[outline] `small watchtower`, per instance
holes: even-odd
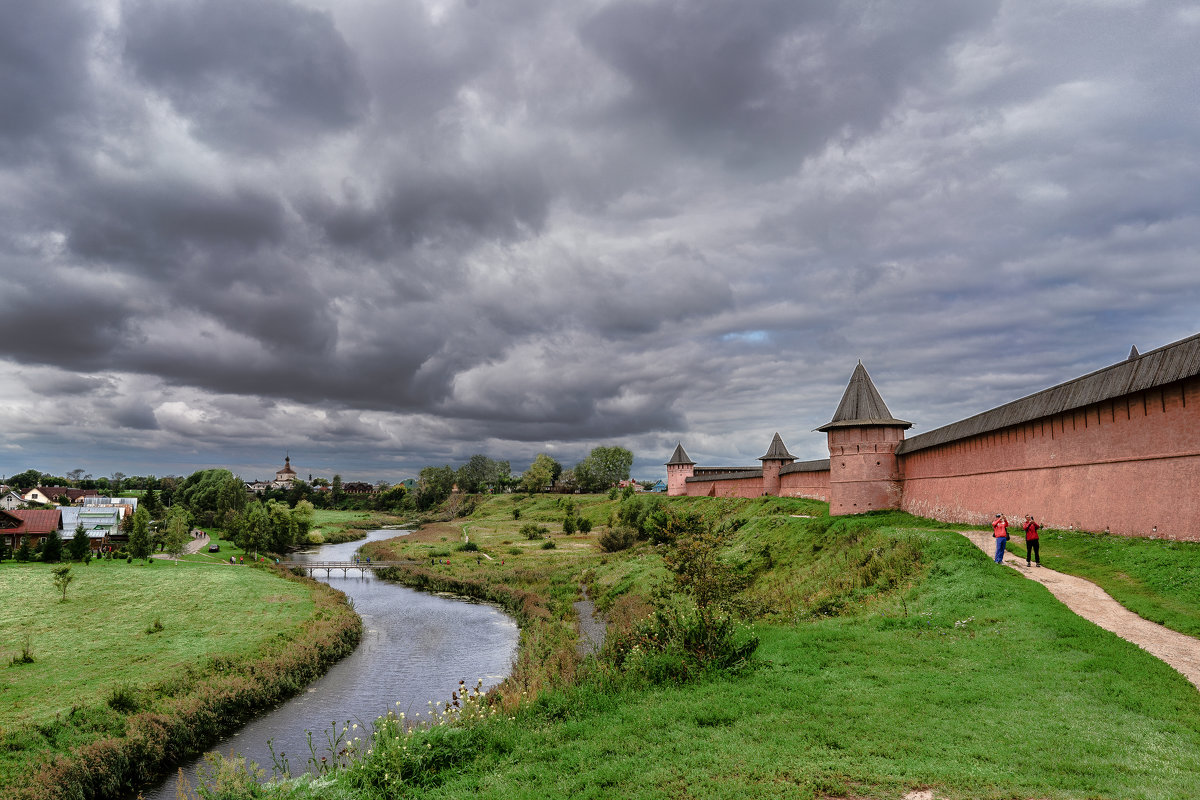
[[[833,419],[816,430],[826,432],[830,459],[830,515],[854,514],[880,509],[899,508],[901,487],[898,463],[895,452],[911,423],[893,417],[860,360],[854,371]]]
[[[694,475],[695,462],[689,459],[680,442],[676,447],[670,459],[665,465],[667,469],[667,496],[677,496],[686,494],[685,480]]]
[[[758,459],[762,462],[763,484],[763,495],[779,496],[781,487],[780,474],[782,466],[793,463],[796,459],[786,448],[778,432],[776,432],[766,453]]]

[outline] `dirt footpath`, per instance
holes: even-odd
[[[1046,586],[1052,594],[1078,615],[1133,643],[1162,660],[1182,674],[1200,690],[1200,640],[1174,631],[1140,617],[1122,606],[1096,585],[1081,578],[1064,574],[1045,567],[1026,567],[1024,560],[1006,552],[1004,560],[1005,565]],[[990,558],[994,558],[995,546],[991,531],[958,531],[976,544]]]

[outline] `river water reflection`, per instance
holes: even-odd
[[[327,578],[319,572],[315,577],[348,594],[363,622],[362,644],[307,690],[243,727],[210,749],[226,755],[233,751],[261,765],[270,774],[272,763],[271,746],[276,754],[286,753],[293,775],[303,771],[309,755],[306,731],[312,731],[314,744],[325,741],[325,733],[349,720],[361,730],[390,709],[406,712],[407,717],[428,711],[428,701],[446,701],[461,678],[471,686],[481,677],[486,687],[494,686],[506,676],[515,654],[519,632],[515,621],[493,606],[420,592],[365,575],[335,571]],[[323,546],[298,557],[315,561],[349,561],[362,544],[405,534],[401,530],[370,531],[366,540]],[[147,800],[175,800],[177,779],[172,775],[162,786],[144,792]],[[194,785],[201,758],[183,768],[189,782]]]

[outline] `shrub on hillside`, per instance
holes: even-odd
[[[544,538],[549,532],[548,528],[533,522],[522,525],[520,532],[527,540],[538,540]]]
[[[628,526],[621,525],[607,529],[599,538],[600,547],[606,552],[616,552],[627,549],[636,544],[638,537],[636,529]]]

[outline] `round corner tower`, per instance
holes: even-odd
[[[680,442],[677,446],[669,461],[665,465],[667,469],[667,496],[687,495],[686,480],[694,475],[695,462],[689,459]]]
[[[902,490],[898,462],[895,451],[904,438],[904,432],[913,423],[893,418],[860,361],[856,367],[833,419],[816,430],[826,432],[830,457],[830,515],[856,514],[874,510],[899,508]]]

